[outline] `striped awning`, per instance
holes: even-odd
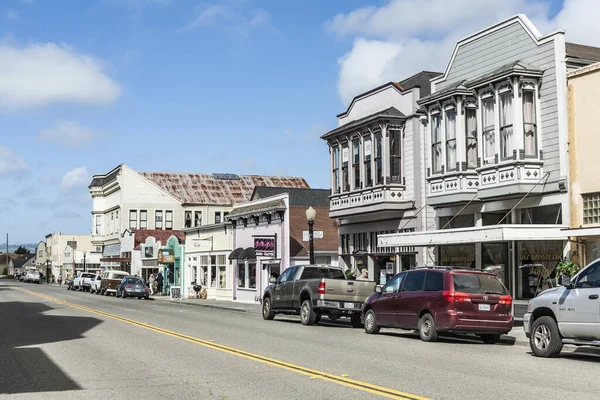
[[[109,245],[105,245],[103,251],[102,255],[103,257],[107,257],[120,256],[121,254],[121,245],[119,244],[113,244]]]

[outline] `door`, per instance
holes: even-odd
[[[564,336],[570,338],[600,340],[600,261],[589,266],[575,277],[573,288],[566,288],[558,301],[558,309],[559,325]]]
[[[272,305],[272,309],[281,309],[285,308],[284,292],[287,287],[287,282],[288,278],[295,268],[289,268],[283,272],[278,278],[273,290]]]
[[[273,278],[277,279],[280,275],[280,264],[265,264],[263,268],[261,293],[262,294],[267,287],[271,284],[270,279]]]
[[[394,317],[396,305],[395,302],[400,295],[400,291],[399,290],[405,277],[406,273],[401,273],[392,278],[382,289],[382,292],[379,297],[373,305],[377,320],[379,325],[384,326],[394,326]]]
[[[295,281],[298,269],[301,267],[291,267],[288,269],[290,272],[286,279],[286,282],[283,282],[282,295],[283,304],[284,308],[289,309],[294,308],[295,291]],[[298,308],[301,305],[297,305]]]
[[[420,313],[423,303],[423,291],[425,280],[426,270],[414,270],[407,273],[400,290],[400,295],[394,301],[395,308],[394,319],[394,325],[402,328],[413,329],[417,329],[418,321],[418,314]]]

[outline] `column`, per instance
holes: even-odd
[[[370,134],[371,146],[371,174],[372,186],[376,186],[376,171],[375,156],[376,148],[375,137],[374,133],[370,130],[369,129]]]
[[[382,150],[382,169],[383,181],[384,185],[387,184],[390,174],[389,168],[390,152],[389,146],[388,127],[387,125],[381,125],[382,142],[381,146]]]
[[[465,129],[466,123],[464,104],[462,98],[458,98],[456,112],[456,143],[457,161],[459,164],[458,170],[461,171],[463,162],[466,162],[466,134],[465,136],[466,128]]]
[[[514,97],[513,95],[513,150],[516,150],[517,158],[518,159],[520,151],[524,149],[524,136],[523,113],[523,99],[520,91],[518,79],[513,79],[512,84]]]
[[[340,193],[343,193],[345,189],[343,180],[344,180],[343,176],[343,172],[342,168],[343,164],[343,148],[342,144],[338,141],[338,145],[337,143],[339,154],[339,165],[340,187]]]

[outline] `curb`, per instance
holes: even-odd
[[[252,312],[245,309],[232,307],[223,306],[208,304],[196,303],[192,303],[174,300],[164,299],[166,300],[158,300],[150,298],[154,301],[157,301],[158,303],[183,305],[201,307],[224,310],[247,313],[245,312]],[[259,311],[256,312],[259,313]]]

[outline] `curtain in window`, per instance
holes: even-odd
[[[431,163],[433,172],[441,172],[442,161],[441,157],[442,149],[440,129],[440,115],[435,115],[431,117],[432,124],[431,128],[432,136],[432,161]]]
[[[452,170],[456,169],[457,156],[456,153],[456,110],[447,110],[446,113],[446,119],[445,123],[446,131],[446,150],[447,170]]]
[[[395,183],[401,183],[401,131],[397,130],[390,131],[390,169],[391,181]]]
[[[467,162],[469,168],[476,168],[477,166],[478,151],[477,148],[477,132],[476,109],[466,109],[466,144]]]
[[[501,129],[500,133],[501,139],[501,152],[502,158],[507,158],[512,156],[513,148],[513,127],[512,129],[513,121],[512,93],[511,91],[500,94],[500,123]]]
[[[523,91],[523,108],[524,130],[524,150],[526,156],[536,156],[536,151],[537,147],[536,142],[536,120],[534,99],[534,95],[533,91]]]
[[[495,144],[494,121],[494,104],[492,98],[487,98],[482,101],[483,128],[484,132],[483,136],[484,144],[483,148],[484,152],[483,156],[485,160],[489,162],[490,160],[494,158],[495,152]]]

